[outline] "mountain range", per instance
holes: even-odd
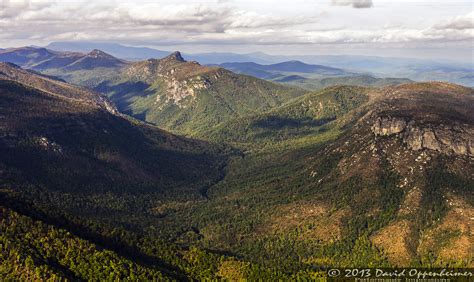
[[[337,68],[341,68],[353,72],[371,75],[377,77],[393,77],[406,78],[417,81],[434,80],[446,81],[461,84],[467,86],[474,86],[474,81],[471,75],[473,71],[472,61],[468,61],[463,63],[443,60],[427,60],[414,58],[394,57],[360,56],[362,55],[271,55],[260,52],[249,53],[245,54],[227,53],[223,52],[219,53],[214,52],[212,53],[199,53],[195,54],[185,53],[184,57],[191,61],[196,60],[203,64],[217,64],[241,62],[254,62],[260,64],[272,64],[289,61],[296,60],[309,64],[317,64]],[[161,58],[173,52],[165,51],[149,48],[126,46],[114,43],[106,43],[83,41],[81,42],[54,42],[45,47],[53,50],[68,51],[89,52],[94,49],[100,49],[117,57],[132,60],[142,60],[150,58]]]
[[[0,51],[0,61],[14,63],[23,67],[43,71],[50,69],[62,69],[68,71],[79,70],[83,69],[88,70],[94,68],[105,67],[103,68],[120,67],[126,64],[126,61],[114,57],[102,51],[95,49],[87,53],[71,52],[59,52],[44,48],[24,47],[22,48],[11,48]]]
[[[233,118],[270,109],[304,93],[302,89],[287,87],[249,76],[236,74],[222,68],[203,66],[196,62],[188,62],[183,59],[181,53],[177,52],[159,60],[153,59],[135,63],[123,69],[115,76],[106,78],[94,88],[110,97],[122,111],[166,129],[186,134],[195,134]]]
[[[2,278],[27,280],[67,279],[72,280],[255,280],[276,281],[325,279],[327,269],[337,267],[472,267],[474,248],[472,241],[474,207],[474,89],[446,82],[417,82],[401,79],[376,78],[347,70],[292,61],[279,64],[259,63],[211,66],[185,60],[179,51],[165,57],[134,61],[120,59],[99,50],[82,53],[75,50],[61,51],[29,47],[0,50],[0,68],[0,241],[5,259],[1,261]],[[264,79],[247,75],[251,72],[282,75]],[[299,80],[315,84],[304,89],[291,84]],[[335,85],[352,80],[352,85]]]
[[[344,75],[347,76],[352,74],[341,69],[333,68],[320,65],[311,65],[298,61],[289,61],[280,63],[267,65],[263,65],[255,63],[226,63],[219,65],[228,69],[236,72],[240,72],[266,79],[273,79],[277,77],[281,76],[286,73],[298,73],[311,74],[317,76],[340,76]]]
[[[171,51],[165,51],[152,48],[127,46],[115,43],[91,42],[86,41],[82,42],[53,42],[44,47],[48,49],[60,51],[72,51],[86,53],[94,49],[98,49],[108,53],[116,57],[122,58],[133,61],[139,61],[151,58],[162,58],[167,56],[173,52]],[[184,56],[188,59],[198,61],[204,64],[218,64],[226,62],[245,62],[252,61],[260,63],[267,63],[272,62],[272,60],[260,59],[252,54],[239,54],[227,52],[213,52],[209,53],[203,53],[195,54],[185,53]]]
[[[305,90],[285,86],[248,76],[236,74],[219,67],[203,66],[196,62],[186,62],[180,53],[176,52],[162,59],[152,59],[136,62],[126,62],[98,50],[94,50],[89,53],[79,55],[75,53],[60,53],[45,60],[37,61],[30,59],[26,65],[45,74],[57,76],[67,81],[93,89],[106,95],[116,104],[120,111],[143,120],[160,126],[166,129],[188,134],[194,134],[201,130],[210,128],[222,122],[232,118],[269,109],[304,93]],[[35,54],[44,52],[55,54],[45,49],[28,49],[29,58],[40,58]],[[0,53],[0,60],[10,59],[11,53],[17,54],[17,51],[13,50],[3,57]],[[19,60],[17,55],[16,60],[22,62],[27,60]],[[65,56],[71,60],[65,61]]]
[[[411,80],[403,78],[377,78],[367,74],[350,72],[343,69],[335,68],[319,65],[306,64],[300,61],[288,61],[280,63],[267,65],[263,65],[255,63],[226,63],[218,65],[234,72],[245,74],[276,82],[300,87],[311,90],[315,90],[330,86],[339,85],[370,86],[376,86],[376,87],[393,85],[412,82]]]

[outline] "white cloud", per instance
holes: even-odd
[[[332,0],[332,5],[339,6],[351,6],[355,8],[369,8],[373,6],[372,0]]]
[[[466,15],[454,17],[448,20],[438,24],[434,27],[437,29],[444,29],[459,30],[463,30],[474,29],[474,12],[471,12]]]
[[[371,22],[373,16],[381,18],[377,9],[366,9],[355,13],[346,9],[337,9],[331,6],[329,1],[323,0],[328,9],[298,14],[281,14],[257,10],[248,10],[244,7],[236,8],[233,1],[206,1],[196,4],[194,0],[186,4],[164,4],[160,2],[98,2],[94,3],[82,1],[63,2],[55,1],[0,1],[0,36],[3,47],[7,47],[9,41],[20,40],[33,43],[65,40],[87,40],[131,42],[147,45],[178,45],[182,44],[237,45],[249,44],[258,45],[292,45],[365,43],[374,45],[386,43],[420,43],[474,41],[473,12],[463,16],[448,17],[436,23],[431,22],[423,26],[419,24],[408,24],[398,25],[385,22]],[[351,5],[355,7],[371,6],[373,2],[364,0],[332,0],[333,5]],[[353,24],[350,14],[363,14],[368,24]],[[383,18],[393,16],[387,13]],[[346,13],[341,15],[332,13]]]
[[[15,0],[17,1],[9,0],[0,0],[0,19],[14,18],[20,14],[27,12],[37,12],[47,8],[54,4],[51,2],[41,1],[37,1],[33,2],[28,0]]]

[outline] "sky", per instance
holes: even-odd
[[[152,1],[148,0],[130,1],[108,0],[64,0],[0,0],[0,48],[34,45],[43,46],[55,41],[90,41],[115,42],[133,46],[146,46],[164,50],[179,50],[190,53],[207,52],[234,52],[239,53],[262,52],[273,54],[295,55],[346,54],[412,57],[436,59],[441,58],[474,63],[474,0],[420,0],[416,1],[404,0],[204,0]]]

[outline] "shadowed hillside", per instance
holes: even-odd
[[[138,62],[122,70],[119,76],[108,78],[94,88],[98,91],[107,94],[116,104],[121,111],[166,129],[187,134],[193,134],[215,126],[221,123],[237,117],[268,110],[304,93],[303,90],[279,85],[247,76],[235,74],[222,68],[202,66],[195,62],[186,62],[178,51],[169,56],[160,60],[150,59],[142,62]]]

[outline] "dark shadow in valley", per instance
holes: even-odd
[[[103,82],[94,88],[94,90],[104,94],[116,105],[119,111],[130,115],[130,109],[131,99],[138,97],[146,97],[155,93],[149,89],[150,85],[141,81],[133,82],[129,82],[131,81],[117,84],[111,84],[108,82]]]

